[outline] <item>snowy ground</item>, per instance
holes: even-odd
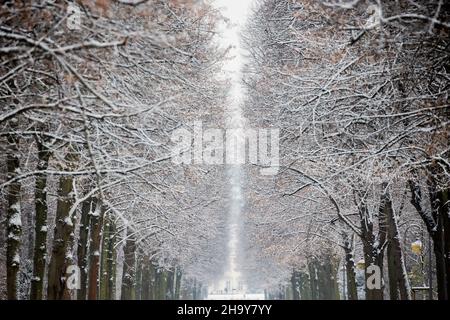
[[[237,293],[235,294],[212,294],[207,296],[206,300],[264,300],[265,298],[264,293],[249,294],[241,293]]]

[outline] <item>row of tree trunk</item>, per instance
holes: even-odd
[[[384,255],[386,251],[387,268],[389,288],[389,296],[391,300],[411,300],[411,289],[406,268],[398,222],[398,213],[394,213],[391,197],[386,183],[383,183],[378,218],[378,229],[374,228],[375,220],[369,213],[363,197],[359,198],[359,213],[361,224],[363,249],[365,265],[366,291],[366,299],[377,300],[384,299]],[[411,194],[411,202],[422,218],[433,241],[433,248],[436,266],[436,278],[439,300],[447,300],[449,291],[450,264],[449,260],[450,254],[450,237],[448,189],[438,187],[436,181],[430,178],[427,183],[431,205],[430,211],[426,209],[422,195],[422,187],[414,179],[408,182]],[[353,249],[353,239],[344,235],[344,245],[348,300],[357,299],[355,269]],[[372,265],[380,269],[381,283],[381,288],[373,288],[367,285],[373,273],[368,270]],[[377,235],[373,230],[377,229]]]
[[[433,250],[435,258],[436,272],[436,278],[438,294],[438,299],[443,300],[448,300],[450,291],[450,235],[449,188],[439,188],[435,180],[430,176],[427,180],[427,186],[431,205],[429,210],[424,203],[422,188],[415,180],[410,180],[409,184],[412,196],[411,202],[421,217],[433,242]]]
[[[291,278],[291,295],[293,300],[339,300],[340,298],[337,279],[338,265],[336,257],[331,253],[326,253],[319,258],[314,256],[307,259],[307,272],[299,270],[293,270]]]
[[[30,299],[39,300],[46,298],[50,300],[71,299],[85,300],[112,299],[116,298],[116,274],[117,260],[116,244],[117,232],[114,218],[98,197],[89,197],[81,203],[79,234],[75,238],[76,205],[74,195],[74,180],[72,175],[62,175],[59,180],[54,232],[48,269],[46,275],[47,253],[48,208],[47,197],[47,176],[43,174],[36,176],[35,189],[35,213],[33,271],[30,288]],[[142,254],[138,255],[136,241],[133,234],[129,229],[124,248],[124,259],[121,292],[121,299],[178,299],[180,295],[181,271],[177,268],[168,271],[154,266],[150,259]],[[22,228],[20,202],[21,185],[19,181],[14,181],[8,185],[7,235],[7,297],[12,300],[19,298],[18,277],[19,279]],[[9,144],[7,156],[8,180],[13,179],[20,171],[17,146],[19,141],[12,135],[8,140]],[[39,161],[38,170],[43,172],[47,168],[51,154],[38,136],[37,141]],[[77,265],[80,269],[76,293],[67,286],[67,267]],[[65,170],[70,170],[72,164],[77,161],[77,152],[67,152]],[[74,253],[74,242],[77,238],[76,259]],[[45,293],[44,280],[47,276],[47,289]]]
[[[176,300],[180,298],[181,278],[182,274],[180,269],[177,267],[168,270],[158,267],[152,263],[148,256],[144,254],[138,254],[138,250],[133,232],[128,229],[128,234],[124,249],[124,260],[122,277],[121,300]]]
[[[393,206],[387,183],[383,183],[378,215],[376,220],[370,213],[363,196],[359,197],[357,202],[359,212],[361,232],[360,237],[363,245],[365,285],[366,300],[381,300],[385,298],[385,279],[383,271],[387,269],[389,296],[390,300],[411,300],[411,289],[406,268],[398,222],[398,213],[394,212]],[[411,195],[411,201],[423,220],[433,241],[433,249],[436,261],[436,272],[438,291],[438,299],[446,300],[450,291],[449,283],[450,275],[450,237],[448,189],[438,188],[433,180],[428,180],[429,197],[431,204],[431,210],[425,209],[421,186],[411,180],[409,184]],[[294,270],[291,277],[292,295],[293,300],[304,299],[338,299],[339,295],[336,282],[337,266],[333,261],[332,254],[308,259],[308,273]],[[345,257],[346,299],[353,300],[358,300],[354,249],[355,236],[349,236],[343,233],[343,246]],[[379,287],[368,284],[374,279],[374,266],[379,272]],[[383,268],[386,260],[387,268]]]

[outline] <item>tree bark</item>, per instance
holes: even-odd
[[[445,269],[447,285],[447,299],[450,298],[450,207],[449,188],[438,191],[438,197],[440,206],[439,207],[439,216],[442,217],[442,221],[444,232],[444,249],[445,265]]]
[[[313,258],[309,258],[307,264],[308,264],[308,268],[310,283],[310,290],[311,294],[310,295],[312,300],[317,300],[318,298],[318,288],[317,279],[318,281],[317,269],[315,265],[315,259]]]
[[[359,206],[359,211],[362,235],[363,249],[365,264],[365,284],[366,300],[384,300],[383,262],[384,254],[384,246],[387,234],[385,213],[384,212],[382,198],[380,204],[378,220],[378,235],[375,237],[374,230],[374,219],[370,214],[364,199],[361,199],[361,202]],[[368,288],[367,283],[369,276],[370,276],[366,269],[372,265],[376,266],[380,269],[381,283],[381,288]]]
[[[292,299],[295,300],[300,300],[299,285],[299,281],[298,277],[299,273],[294,269],[292,272],[291,280],[292,292]]]
[[[411,291],[406,269],[404,257],[402,252],[400,235],[397,218],[392,206],[392,202],[387,188],[387,184],[383,183],[383,208],[387,222],[388,236],[388,245],[387,250],[388,268],[389,278],[390,296],[391,300],[398,300],[400,292],[400,298],[403,300],[411,300]]]
[[[433,241],[433,250],[435,255],[436,273],[438,292],[438,300],[448,300],[446,269],[445,250],[444,238],[443,221],[442,215],[439,214],[439,202],[437,199],[433,185],[429,180],[430,197],[432,208],[431,213],[423,208],[422,201],[422,193],[420,187],[414,180],[408,181],[411,192],[411,202],[424,222]]]
[[[36,176],[35,189],[35,235],[34,246],[33,269],[33,275],[31,283],[30,299],[35,300],[41,300],[43,297],[43,283],[45,271],[47,248],[47,216],[48,212],[47,197],[47,174],[40,174]],[[49,150],[39,136],[36,140],[38,149],[38,159],[37,170],[42,171],[47,170],[50,156]]]
[[[151,271],[150,262],[148,256],[144,256],[143,261],[142,278],[141,299],[142,300],[150,300],[151,278]]]
[[[142,293],[143,287],[142,289],[142,284],[143,264],[143,258],[139,256],[139,258],[137,258],[136,270],[135,281],[135,299],[137,300],[141,300]]]
[[[344,238],[345,263],[347,281],[346,285],[347,287],[347,292],[348,300],[358,300],[356,280],[355,264],[354,259],[354,247],[353,243],[354,241],[353,237],[350,241],[346,235]]]
[[[90,221],[91,213],[95,211],[95,202],[92,198],[88,198],[83,202],[81,210],[80,227],[79,232],[78,245],[78,249],[77,253],[78,263],[80,270],[80,288],[77,293],[77,300],[85,300],[87,295],[88,264],[88,241],[89,237]]]
[[[311,300],[310,281],[307,273],[302,271],[300,271],[298,281],[299,281],[299,285],[300,299],[303,300]]]
[[[166,299],[169,300],[174,300],[175,298],[175,279],[176,275],[174,270],[168,270],[167,273],[167,286]]]
[[[115,263],[115,252],[114,248],[115,240],[115,226],[110,214],[105,221],[104,226],[102,244],[102,253],[100,289],[100,299],[112,300],[114,296]]]
[[[7,190],[7,203],[8,203],[6,220],[7,228],[6,270],[7,272],[7,298],[10,300],[18,300],[18,276],[21,260],[20,255],[20,251],[22,231],[22,222],[20,200],[21,184],[19,181],[15,181],[10,183]],[[8,145],[6,158],[7,170],[7,179],[10,180],[15,178],[20,173],[19,150],[19,139],[12,135],[8,135],[7,139]]]
[[[317,263],[318,277],[318,295],[319,300],[338,300],[339,296],[337,280],[337,276],[338,268],[334,258],[331,253],[326,253],[321,261]]]
[[[74,202],[73,193],[73,184],[74,182],[72,176],[69,175],[60,177],[58,192],[58,196],[55,223],[53,242],[52,253],[48,273],[48,278],[47,299],[52,300],[59,300],[64,298],[66,269],[67,265],[66,256],[70,248],[70,240],[73,234],[75,215],[69,216],[70,210]],[[73,154],[68,153],[66,160],[71,162],[75,159]]]
[[[135,299],[135,282],[136,260],[136,249],[135,238],[131,229],[127,229],[127,238],[124,250],[124,260],[122,281],[121,296],[121,300],[131,300]]]
[[[100,264],[100,254],[101,234],[103,217],[104,209],[101,204],[99,199],[97,200],[96,209],[91,215],[90,234],[89,258],[88,285],[88,300],[94,300],[98,299],[99,276]]]
[[[166,273],[163,269],[159,268],[156,268],[155,281],[155,299],[160,300],[166,300],[167,298],[166,294],[167,292],[167,277]],[[193,293],[194,294],[193,298],[195,301],[198,297],[198,292],[197,283],[195,280],[194,284]]]
[[[175,299],[178,300],[180,299],[181,280],[182,278],[182,272],[178,267],[174,270],[176,270],[176,274],[175,281],[176,279],[175,290]]]

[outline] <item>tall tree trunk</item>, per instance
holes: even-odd
[[[194,279],[192,289],[192,298],[193,300],[197,300],[197,282],[195,278]]]
[[[158,269],[154,266],[152,261],[150,261],[149,264],[149,271],[150,283],[149,296],[149,300],[156,300],[156,269]]]
[[[155,299],[160,300],[166,300],[167,298],[166,294],[167,292],[167,280],[166,273],[163,269],[159,268],[156,268],[155,289],[156,294],[155,295]],[[194,290],[193,288],[194,298],[192,299],[196,300],[198,297],[198,292],[197,283],[195,280],[194,285]]]
[[[292,299],[295,300],[300,300],[299,285],[298,277],[299,273],[294,269],[292,272],[291,280],[292,292]]]
[[[442,209],[442,205],[440,197],[440,192],[437,188],[436,182],[430,176],[427,181],[431,203],[432,211],[432,216],[436,224],[433,240],[434,251],[436,260],[436,275],[438,286],[438,296],[439,300],[448,300],[449,297],[447,273],[445,243],[444,217],[445,213]]]
[[[65,288],[65,280],[67,264],[66,259],[70,259],[69,253],[71,241],[74,229],[75,215],[70,215],[70,210],[74,203],[73,188],[74,181],[72,176],[68,175],[65,175],[60,178],[58,191],[58,195],[52,251],[48,274],[48,278],[47,299],[52,300],[59,300],[64,298]],[[65,160],[72,164],[76,159],[74,154],[69,152]]]
[[[167,288],[165,296],[166,296],[165,299],[168,300],[173,300],[174,298],[174,282],[175,274],[173,270],[168,270],[166,274],[167,274]]]
[[[30,299],[37,300],[41,300],[43,297],[43,284],[45,269],[47,249],[47,216],[48,212],[47,197],[47,174],[40,174],[36,176],[35,189],[35,235],[34,246],[33,269],[33,275],[31,283]],[[45,171],[48,167],[50,153],[41,138],[37,138],[38,158],[37,171]]]
[[[347,235],[344,238],[345,264],[347,282],[346,284],[348,300],[358,300],[357,290],[356,277],[354,257],[354,236],[350,240]]]
[[[318,292],[318,278],[316,265],[315,258],[309,258],[307,262],[309,274],[310,283],[311,299],[313,300],[317,300],[319,295]]]
[[[80,226],[79,231],[78,244],[77,257],[78,263],[80,270],[80,288],[77,293],[77,300],[85,300],[87,295],[88,264],[88,244],[90,224],[90,218],[93,211],[94,213],[96,203],[92,198],[88,198],[83,202],[81,210]]]
[[[143,259],[139,254],[139,258],[137,258],[136,270],[135,281],[135,299],[137,300],[141,300],[142,292],[142,284],[143,264]]]
[[[127,229],[127,238],[126,243],[124,249],[124,260],[122,281],[121,296],[121,300],[131,300],[135,299],[135,282],[136,260],[136,247],[135,238],[131,229]]]
[[[386,219],[384,211],[383,201],[381,198],[378,219],[378,235],[375,237],[374,230],[374,219],[370,214],[364,199],[361,199],[361,203],[359,209],[361,227],[362,235],[363,249],[365,264],[365,284],[366,300],[384,300],[383,262],[384,254],[384,245],[387,236]],[[369,288],[368,283],[369,277],[372,275],[368,272],[368,268],[372,265],[378,267],[380,271],[380,280],[381,284],[380,288]]]
[[[388,192],[386,182],[383,185],[383,208],[385,215],[387,224],[388,236],[388,245],[387,249],[388,267],[389,276],[390,296],[391,300],[398,300],[398,293],[400,293],[400,298],[403,300],[411,300],[411,291],[406,269],[404,257],[402,252],[400,234],[398,224],[397,217],[393,210],[392,203],[389,192]]]
[[[108,295],[109,288],[108,273],[107,268],[108,270],[108,248],[110,240],[110,229],[109,218],[107,214],[104,219],[102,235],[101,242],[101,257],[100,266],[99,289],[99,300],[106,300]]]
[[[100,299],[112,300],[114,296],[115,263],[115,252],[114,248],[115,240],[115,230],[114,221],[109,214],[106,220],[105,220],[103,233],[102,248],[102,253],[100,289]]]
[[[317,263],[318,277],[318,288],[319,300],[338,300],[339,296],[337,280],[337,276],[338,268],[334,258],[331,253],[326,253],[321,261]]]
[[[175,299],[179,300],[180,298],[181,278],[182,280],[182,271],[177,266],[176,271],[176,275],[175,280],[176,278],[175,291]]]
[[[7,298],[10,300],[18,300],[18,275],[21,261],[20,256],[20,251],[22,231],[22,223],[20,199],[21,185],[19,181],[15,181],[10,183],[7,190],[7,203],[8,203],[6,220],[7,226],[7,243],[6,260],[7,282]],[[12,135],[8,135],[7,140],[8,144],[6,161],[7,167],[7,179],[10,180],[15,178],[20,173],[19,150],[19,139]]]
[[[439,207],[439,216],[442,217],[442,221],[444,232],[444,249],[445,265],[445,269],[447,285],[447,299],[450,299],[450,205],[449,188],[438,191],[438,197],[440,206]]]
[[[435,256],[436,273],[438,292],[438,300],[447,300],[448,298],[445,260],[444,237],[442,225],[442,217],[439,213],[439,202],[437,201],[436,194],[433,189],[433,184],[428,181],[430,190],[430,198],[432,205],[431,213],[424,209],[422,201],[422,194],[420,186],[415,181],[412,180],[408,181],[411,192],[411,202],[424,222],[433,241],[433,249]]]
[[[150,265],[151,263],[149,260],[148,256],[144,256],[142,262],[143,262],[142,277],[141,299],[142,300],[150,300],[151,276],[151,269]]]
[[[100,266],[100,253],[101,235],[103,216],[104,212],[104,208],[100,202],[100,200],[97,200],[96,209],[91,215],[90,234],[89,256],[88,287],[88,300],[94,300],[98,299],[99,274]]]
[[[108,299],[112,301],[115,297],[115,292],[116,270],[116,252],[115,248],[116,238],[116,230],[115,223],[112,219],[110,222],[110,240],[108,248],[108,253],[107,258],[108,264],[107,271],[109,275],[108,282],[109,280],[109,288]]]
[[[300,270],[298,278],[299,285],[300,299],[303,300],[311,300],[311,296],[310,283],[309,277],[307,273]]]
[[[387,248],[387,256],[388,268],[389,286],[389,290],[390,300],[399,300],[399,283],[396,262],[397,264],[397,262],[394,256],[394,246],[393,246],[389,244]]]

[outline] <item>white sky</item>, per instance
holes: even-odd
[[[225,123],[227,128],[244,128],[245,124],[245,120],[242,114],[242,107],[241,103],[244,90],[242,84],[242,69],[244,61],[244,51],[241,45],[241,33],[246,22],[252,0],[216,0],[212,2],[216,8],[218,8],[224,17],[229,20],[227,24],[222,24],[218,30],[220,34],[217,40],[223,48],[231,47],[232,48],[229,52],[229,59],[225,60],[223,67],[223,76],[230,79],[231,85],[224,112],[225,116]],[[235,167],[230,169],[230,188],[231,194],[229,224],[230,232],[228,240],[228,269],[223,280],[217,285],[219,290],[224,289],[226,281],[230,281],[232,286],[236,288],[240,278],[238,256],[240,234],[239,233],[241,217],[240,217],[243,200],[241,185],[241,173],[240,168]]]
[[[213,0],[213,4],[222,14],[228,20],[228,24],[223,23],[218,28],[219,34],[218,41],[223,48],[231,47],[229,54],[229,58],[224,62],[223,69],[223,76],[230,79],[231,83],[227,106],[226,119],[225,119],[227,127],[241,128],[244,127],[244,120],[242,116],[241,107],[240,103],[242,99],[243,90],[241,81],[242,77],[242,69],[244,62],[244,50],[241,45],[241,33],[245,26],[250,9],[253,0]]]
[[[224,67],[225,71],[235,72],[239,72],[242,65],[242,51],[240,41],[240,33],[246,22],[252,0],[214,0],[215,7],[219,9],[225,18],[229,19],[230,23],[226,29],[222,31],[220,40],[224,47],[231,46],[236,48],[230,51],[234,58],[230,61],[228,61]]]

